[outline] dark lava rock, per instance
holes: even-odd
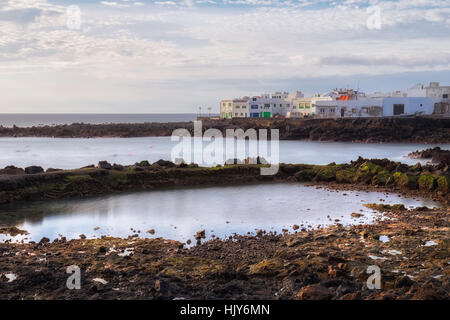
[[[42,245],[46,244],[50,242],[50,239],[46,237],[43,237],[39,242],[40,245]]]
[[[409,154],[408,155],[409,157],[414,158],[426,159],[430,159],[435,163],[441,163],[450,164],[450,150],[443,150],[439,147],[434,147],[436,148],[430,148],[423,150],[416,150],[416,151]]]
[[[195,238],[196,240],[205,239],[205,230],[200,230],[202,231],[198,231],[195,236]]]
[[[29,166],[31,167],[26,167],[25,170],[25,174],[35,174],[44,172],[44,169],[42,167],[38,166]]]
[[[64,171],[62,169],[50,168],[49,168],[44,172],[51,172]]]
[[[123,171],[124,168],[123,165],[118,164],[114,163],[112,167],[113,170],[122,171]]]
[[[7,166],[3,169],[0,169],[0,174],[15,175],[20,175],[25,173],[24,169],[13,166]]]
[[[297,300],[330,300],[333,296],[333,291],[323,286],[316,284],[312,285],[309,285],[304,287],[299,290],[296,296]]]
[[[161,159],[157,161],[152,164],[152,165],[156,165],[155,164],[162,167],[174,167],[176,166],[173,162]]]
[[[396,279],[396,280],[394,284],[395,289],[396,288],[400,288],[404,287],[407,288],[412,287],[410,286],[414,284],[414,281],[410,278],[407,276],[403,276],[403,277]]]
[[[150,164],[147,160],[143,160],[145,161],[142,161],[138,163],[135,164],[138,165],[142,167],[149,167],[150,165]]]
[[[98,164],[98,168],[109,170],[112,169],[112,165],[106,161],[100,161]]]

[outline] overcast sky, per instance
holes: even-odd
[[[336,87],[357,87],[366,92],[385,91],[409,87],[419,82],[437,81],[450,86],[450,0],[400,0],[383,1],[361,0],[334,1],[320,0],[192,0],[180,1],[112,0],[108,1],[90,0],[59,1],[55,0],[0,0],[0,112],[108,112],[112,113],[197,112],[198,106],[211,107],[218,113],[220,99],[284,90],[291,91],[300,90],[308,94],[320,93]],[[368,27],[367,22],[375,5],[380,9],[381,29]],[[81,11],[81,27],[76,30],[76,14],[66,12],[69,5],[77,5]]]

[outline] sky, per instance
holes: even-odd
[[[0,0],[0,113],[196,113],[199,106],[219,112],[219,100],[278,91],[303,91],[306,96],[344,87],[358,88],[365,92],[390,91],[432,81],[450,85],[450,1],[446,0],[333,0],[157,0],[73,0]]]

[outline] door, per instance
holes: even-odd
[[[399,115],[404,114],[404,104],[394,104],[393,107],[393,114],[395,115]]]
[[[341,113],[341,117],[344,117],[345,113],[345,109],[343,108],[341,108],[340,113]]]

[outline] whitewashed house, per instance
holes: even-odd
[[[261,94],[260,96],[246,97],[238,99],[228,100],[222,100],[220,105],[221,107],[221,118],[227,119],[232,118],[261,118],[284,117],[289,117],[292,107],[292,99],[302,96],[304,95],[300,92],[296,92],[295,94],[290,94],[287,92],[276,92],[272,94]]]
[[[445,102],[449,102],[450,90],[450,86],[440,86],[439,82],[431,82],[429,86],[425,88],[427,98],[428,97],[436,98],[441,99]]]
[[[314,96],[316,97],[304,98],[306,97],[294,98],[292,101],[292,110],[290,114],[290,118],[294,118],[311,117],[316,115],[317,111],[316,106],[318,101],[332,101],[332,98],[328,96],[329,97]]]
[[[250,117],[249,104],[249,98],[247,97],[237,99],[229,100],[222,100],[220,104],[220,116],[222,119],[241,118],[246,118]]]
[[[390,116],[413,115],[428,115],[433,114],[435,105],[436,103],[440,102],[440,99],[427,97],[386,97],[388,98],[369,99],[365,98],[361,98],[357,100],[347,100],[319,101],[316,103],[317,115],[318,118],[330,118],[353,117],[373,117]]]

